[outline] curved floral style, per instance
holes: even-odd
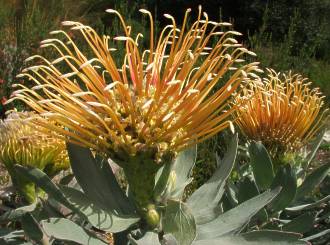
[[[268,69],[267,79],[266,77],[262,83],[251,83],[249,88],[244,89],[242,93],[236,97],[236,104],[242,104],[245,106],[240,106],[236,114],[236,123],[244,134],[250,139],[262,141],[268,149],[274,153],[294,152],[310,141],[320,130],[324,124],[327,112],[327,108],[323,110],[324,105],[323,98],[318,88],[311,89],[309,81],[300,75],[289,73],[285,74],[277,73],[274,70]]]
[[[38,65],[32,66],[23,70],[19,77],[26,77],[35,82],[36,86],[30,89],[20,84],[16,85],[20,88],[9,101],[20,99],[47,119],[56,121],[56,125],[48,123],[46,119],[38,118],[38,124],[55,131],[75,143],[106,153],[124,153],[132,156],[147,149],[155,149],[158,157],[165,152],[175,152],[212,136],[230,125],[229,118],[236,108],[227,109],[228,99],[240,85],[256,77],[257,63],[244,64],[244,56],[252,53],[241,46],[234,38],[241,33],[223,30],[231,24],[210,21],[200,7],[197,19],[191,26],[187,28],[187,20],[190,10],[186,11],[181,30],[177,26],[174,18],[167,14],[163,15],[171,21],[160,33],[158,40],[154,39],[153,17],[146,9],[139,10],[150,18],[150,41],[149,48],[143,50],[139,44],[140,34],[133,38],[131,29],[117,11],[107,9],[107,12],[117,15],[123,27],[124,35],[112,38],[125,43],[125,56],[121,65],[114,62],[115,51],[111,45],[112,37],[106,36],[101,37],[90,27],[76,22],[66,21],[62,24],[80,33],[91,49],[95,57],[89,58],[79,49],[69,35],[61,30],[50,33],[62,37],[63,41],[57,38],[44,40],[41,47],[49,47],[58,52],[59,58],[52,61],[40,56],[31,56],[28,61],[38,59]],[[60,68],[66,66],[65,74]],[[218,86],[221,81],[224,85]]]

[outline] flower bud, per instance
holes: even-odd
[[[155,228],[159,225],[160,220],[160,216],[156,209],[155,210],[155,205],[151,204],[149,204],[147,208],[147,210],[145,218],[147,223],[152,229]]]

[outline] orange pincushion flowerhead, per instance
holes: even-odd
[[[241,34],[234,31],[223,31],[230,24],[209,21],[208,16],[199,8],[198,18],[188,29],[186,25],[190,10],[186,11],[182,27],[178,29],[173,16],[163,15],[172,22],[161,31],[158,39],[154,39],[154,29],[152,16],[146,9],[139,10],[150,19],[150,43],[148,49],[143,49],[139,44],[140,34],[132,38],[132,30],[117,11],[107,9],[107,12],[117,15],[123,27],[124,36],[111,37],[98,35],[91,27],[75,22],[65,21],[62,25],[71,27],[71,30],[80,33],[94,54],[95,58],[87,58],[67,33],[61,30],[50,32],[58,38],[44,40],[41,46],[54,49],[59,55],[59,59],[49,60],[40,56],[31,56],[28,61],[38,59],[38,65],[24,69],[19,76],[28,78],[36,84],[32,89],[17,84],[20,89],[15,92],[11,100],[20,99],[43,116],[38,119],[38,124],[62,135],[72,142],[106,153],[122,153],[134,155],[147,149],[156,149],[158,156],[165,152],[177,152],[188,146],[208,138],[230,125],[229,118],[236,108],[228,108],[228,98],[243,84],[257,76],[253,73],[259,70],[256,63],[245,64],[243,59],[246,54],[254,55],[235,40],[235,36]],[[109,45],[114,41],[125,42],[125,57],[119,65],[114,61],[115,49]],[[66,72],[61,72],[63,65],[66,65]],[[49,124],[47,120],[54,120],[56,124]],[[219,88],[220,80],[223,85]]]
[[[311,83],[301,76],[290,72],[286,74],[277,73],[273,70],[268,69],[268,74],[262,83],[259,82],[251,83],[249,87],[243,90],[241,94],[236,97],[235,101],[236,105],[241,105],[236,113],[236,122],[240,129],[249,139],[261,141],[273,154],[288,152],[292,152],[299,149],[311,140],[320,130],[324,125],[327,109],[323,110],[324,103],[321,94],[317,88],[313,89],[310,86]]]

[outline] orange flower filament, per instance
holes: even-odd
[[[293,151],[300,148],[311,140],[320,130],[324,124],[325,115],[327,110],[323,110],[323,97],[318,89],[312,89],[307,79],[297,74],[280,74],[272,70],[268,70],[268,76],[264,79],[263,83],[254,83],[250,85],[249,89],[244,89],[242,94],[236,97],[236,104],[243,104],[237,112],[236,123],[244,134],[250,139],[262,141],[268,148],[283,151]]]
[[[186,11],[182,27],[178,29],[173,16],[163,15],[172,22],[161,31],[158,40],[154,39],[153,19],[150,12],[144,9],[139,10],[150,18],[150,41],[149,48],[144,50],[139,46],[140,33],[134,39],[131,35],[133,29],[126,24],[121,15],[116,10],[106,10],[119,18],[125,35],[112,38],[108,36],[100,36],[90,27],[76,22],[66,21],[62,25],[71,27],[71,31],[80,32],[95,56],[91,59],[86,57],[67,33],[61,30],[50,32],[60,38],[43,40],[42,47],[55,49],[58,53],[60,58],[50,61],[42,56],[32,56],[28,60],[41,60],[43,64],[29,67],[23,70],[19,77],[27,77],[37,85],[30,89],[22,85],[15,85],[20,87],[9,102],[16,99],[22,100],[46,119],[38,119],[39,125],[57,132],[72,142],[104,152],[123,152],[132,155],[145,148],[154,148],[161,152],[177,152],[190,145],[195,144],[212,136],[230,125],[229,118],[236,108],[228,108],[228,99],[243,83],[247,83],[256,77],[255,72],[259,71],[256,63],[245,64],[243,59],[245,55],[255,55],[236,41],[235,36],[241,34],[234,31],[224,31],[230,24],[210,21],[200,7],[197,19],[188,29],[187,20],[190,10]],[[117,65],[114,59],[116,52],[111,46],[112,41],[125,42],[125,56],[121,65]],[[56,124],[49,124],[47,120],[54,120]],[[64,64],[67,72],[60,71]]]

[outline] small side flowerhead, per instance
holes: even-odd
[[[52,61],[40,56],[32,56],[26,61],[39,60],[38,64],[24,69],[18,77],[26,77],[37,85],[31,89],[21,85],[9,102],[16,99],[21,100],[42,115],[43,119],[38,120],[38,125],[57,132],[72,142],[111,155],[134,156],[142,152],[152,152],[158,160],[167,152],[174,153],[208,138],[229,126],[231,116],[236,108],[228,108],[228,100],[237,89],[255,77],[258,70],[257,63],[244,63],[244,57],[253,53],[242,47],[234,37],[241,33],[226,30],[227,23],[219,23],[208,20],[208,15],[199,8],[198,18],[187,28],[187,22],[190,9],[186,11],[182,27],[178,28],[173,17],[168,14],[164,15],[170,22],[160,33],[159,38],[155,39],[153,19],[150,12],[146,10],[140,10],[150,21],[150,39],[149,47],[145,49],[139,42],[143,35],[132,36],[132,27],[127,25],[121,15],[115,10],[106,11],[118,17],[123,28],[123,36],[112,37],[99,35],[90,27],[77,22],[65,21],[63,25],[70,28],[72,32],[82,35],[95,57],[87,58],[68,33],[62,30],[50,32],[58,37],[41,41],[41,47],[54,49],[60,57]],[[121,63],[115,62],[116,53],[113,42],[123,42],[125,55]],[[49,124],[47,120],[53,120],[56,124]],[[64,73],[62,66],[66,67]]]
[[[324,108],[324,103],[322,93],[316,88],[312,89],[307,79],[298,74],[286,73],[277,73],[273,70],[268,69],[267,77],[261,81],[253,83],[234,99],[237,106],[239,105],[236,114],[236,123],[247,138],[252,140],[261,141],[271,153],[273,156],[286,153],[294,153],[313,139],[321,130],[327,117],[327,111],[329,110]]]
[[[4,164],[10,173],[12,173],[12,169],[15,164],[19,164],[25,166],[32,166],[43,170],[52,175],[61,170],[68,169],[69,167],[69,163],[67,154],[65,141],[50,134],[50,132],[34,124],[34,121],[39,117],[35,113],[23,112],[12,112],[7,118],[0,122],[0,163]]]

